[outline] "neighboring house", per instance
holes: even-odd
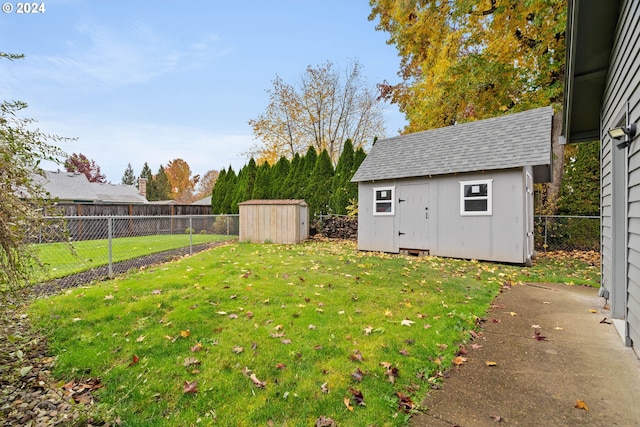
[[[43,188],[50,194],[52,198],[62,203],[91,204],[138,204],[149,203],[146,199],[138,190],[134,185],[117,185],[106,183],[91,183],[83,173],[59,171],[45,171],[45,177],[38,175],[34,175],[34,180],[42,185]]]
[[[550,181],[551,147],[553,108],[547,107],[519,113],[381,140],[374,145],[352,179],[359,187],[358,246],[361,250],[416,254],[426,253],[439,256],[529,264],[534,252],[533,229],[533,183]]]
[[[640,120],[640,2],[636,0],[569,0],[564,110],[564,134],[567,142],[601,141],[601,295],[609,300],[612,318],[626,345],[636,348],[640,343],[640,144],[636,135],[626,135]]]
[[[192,203],[192,205],[198,205],[207,206],[211,206],[212,202],[212,196],[208,196],[208,197],[203,198]]]

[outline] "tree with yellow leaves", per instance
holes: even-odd
[[[376,29],[390,33],[388,43],[396,46],[401,59],[399,75],[403,82],[394,85],[386,82],[380,85],[383,96],[397,104],[408,120],[405,132],[414,132],[549,105],[559,106],[562,100],[565,46],[566,0],[405,0],[370,0],[372,11],[368,19],[378,21]]]
[[[165,171],[168,177],[171,187],[171,198],[182,204],[186,204],[193,201],[193,191],[200,179],[199,175],[192,176],[192,172],[187,162],[179,158],[171,161],[166,166]]]

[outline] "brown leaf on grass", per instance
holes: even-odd
[[[403,355],[404,356],[408,356],[411,354],[405,349],[401,349],[400,351],[399,349],[399,354]]]
[[[184,384],[183,389],[183,393],[187,394],[192,393],[190,394],[194,394],[198,392],[197,387],[197,381],[193,381],[191,382],[185,381]]]
[[[282,363],[277,363],[275,367],[277,369],[282,370],[286,369],[286,365]]]
[[[367,406],[364,402],[364,397],[361,391],[353,388],[348,389],[352,393],[355,404],[359,405],[360,406]]]
[[[140,336],[136,339],[136,343],[137,341],[138,343],[144,341],[144,339],[147,337],[143,335],[142,335]]]
[[[385,374],[388,378],[389,382],[394,383],[395,383],[395,379],[399,376],[399,371],[397,367],[394,367],[390,366],[385,370]]]
[[[336,422],[332,418],[323,416],[320,416],[317,421],[316,419],[315,427],[335,427],[337,426]],[[353,408],[350,409],[353,410]]]
[[[360,351],[358,350],[354,350],[352,354],[350,355],[350,359],[354,361],[358,361],[360,362],[364,361],[364,359]]]
[[[372,332],[374,328],[372,327],[374,326],[368,326],[364,328],[363,331],[365,335],[371,335]]]
[[[292,343],[293,342],[289,339],[282,339],[281,342],[282,344],[286,344],[287,345]]]
[[[238,315],[234,313],[233,313],[229,315],[228,318],[234,320],[232,319],[237,319],[238,317]]]
[[[266,384],[266,382],[263,382],[258,379],[254,373],[252,373],[249,377],[252,382],[256,387],[261,388],[265,388]]]
[[[398,406],[400,410],[404,412],[408,412],[412,410],[415,406],[410,397],[400,392],[396,392],[396,396],[398,397]]]
[[[254,315],[252,311],[249,311],[245,314],[248,319],[251,319]]]
[[[584,410],[588,411],[589,409],[585,402],[579,399],[576,401],[575,408],[581,409],[585,409]]]
[[[328,382],[324,382],[326,383],[321,384],[321,391],[323,394],[327,394],[329,393]]]
[[[128,366],[132,366],[136,365],[139,361],[139,355],[138,357],[135,353],[132,358],[132,360],[128,365]]]
[[[460,346],[457,352],[456,351],[456,356],[464,356],[468,354],[468,353],[464,345],[460,345]]]
[[[201,362],[197,359],[194,357],[186,357],[183,363],[184,368],[185,367],[188,367],[194,365],[199,365]]]
[[[190,348],[191,353],[192,352],[198,352],[204,349],[202,343],[199,342]]]
[[[235,346],[232,348],[232,352],[236,354],[240,354],[240,353],[244,352],[244,348],[241,346]]]
[[[352,379],[358,382],[361,382],[365,374],[365,373],[360,370],[360,368],[357,368],[355,372],[351,373],[351,375]]]
[[[154,290],[150,293],[153,295],[157,295],[161,294],[162,291],[159,289],[155,289],[157,290]]]
[[[281,332],[277,333],[272,333],[271,336],[273,338],[281,338],[285,336],[285,333],[284,332]]]
[[[183,330],[181,331],[180,332],[180,337],[181,337],[185,338],[190,336],[190,330]]]
[[[463,364],[467,361],[467,358],[461,356],[457,356],[453,359],[452,363],[456,365],[457,366],[459,366]]]

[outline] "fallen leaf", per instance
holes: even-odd
[[[360,362],[364,361],[364,359],[360,351],[358,350],[354,350],[352,354],[350,355],[350,359],[356,361],[360,361]]]
[[[183,393],[187,394],[190,393],[197,393],[197,381],[193,381],[191,382],[185,381],[183,389]]]
[[[266,384],[266,383],[259,380],[256,376],[256,375],[252,373],[249,377],[255,386],[259,388],[265,388]]]
[[[192,352],[198,352],[202,350],[203,348],[203,347],[202,343],[199,342],[190,348],[191,353]]]
[[[309,330],[315,330],[318,328],[315,325],[311,324],[309,324],[308,327]]]
[[[329,393],[328,382],[324,382],[326,383],[321,384],[321,392],[325,394],[327,394]]]
[[[513,316],[517,316],[517,313],[512,311],[513,312],[509,312],[510,315]]]
[[[238,315],[234,313],[231,314],[227,317],[230,319],[237,319],[238,317]]]
[[[361,382],[365,374],[358,368],[357,368],[355,372],[351,373],[351,375],[352,379],[358,382]]]
[[[129,366],[133,366],[139,362],[139,355],[138,357],[135,353],[132,357],[132,361],[127,365]]]
[[[139,336],[136,340],[136,342],[140,342],[145,341],[143,340],[147,337],[143,335]]]
[[[492,420],[496,422],[500,422],[502,421],[502,417],[498,415],[497,415],[494,414],[489,416]]]
[[[585,402],[579,399],[576,401],[575,408],[581,409],[585,409],[584,410],[588,411],[589,409]]]
[[[286,344],[287,345],[292,343],[293,342],[289,339],[282,339],[281,342],[282,344]]]
[[[412,410],[415,406],[410,397],[400,392],[396,392],[396,396],[398,397],[398,406],[400,410],[404,412],[408,412]]]
[[[477,350],[483,347],[484,346],[476,343],[472,343],[474,344],[471,344],[471,348],[475,350]]]
[[[286,365],[282,363],[277,363],[275,367],[277,369],[282,370],[286,369]]]
[[[193,365],[197,365],[201,363],[199,360],[194,357],[186,357],[183,363],[183,366],[186,367]]]
[[[157,290],[154,290],[150,293],[153,295],[157,295],[161,294],[162,291],[159,289],[155,289]]]
[[[539,341],[547,341],[547,340],[546,336],[542,336],[540,332],[539,331],[535,331],[535,335],[531,338],[538,340]]]
[[[364,402],[364,397],[361,391],[353,388],[348,389],[352,393],[354,401],[357,405],[362,406],[367,406]]]
[[[552,329],[556,330],[561,331],[565,329],[559,326],[557,326]]]
[[[111,293],[110,295],[106,295],[104,298],[104,300],[113,300],[114,298],[114,297]]]
[[[343,401],[345,405],[349,411],[354,411],[353,406],[351,406],[350,398],[349,397],[345,397],[343,400]]]
[[[374,326],[368,326],[363,329],[365,335],[370,335],[372,332],[374,328],[372,327]]]
[[[392,310],[386,309],[384,312],[384,316],[388,317],[392,317],[393,315],[394,314],[390,311]]]
[[[405,318],[401,321],[401,325],[406,326],[410,326],[415,322]]]
[[[399,349],[399,354],[403,355],[404,356],[408,356],[411,354],[405,349],[401,349],[400,351]]]
[[[452,363],[456,365],[457,366],[459,366],[463,364],[467,361],[467,358],[461,356],[457,356],[453,359]]]
[[[593,309],[590,309],[589,312],[594,314],[597,313],[598,313],[598,311]]]
[[[323,416],[320,416],[317,421],[316,419],[315,427],[335,427],[337,426],[336,422],[332,418]],[[353,408],[350,409],[353,410]]]
[[[492,367],[497,366],[497,362],[491,361],[487,361],[484,363],[488,366]]]
[[[232,352],[236,354],[240,354],[240,353],[244,352],[244,348],[240,346],[235,346],[232,348]]]
[[[189,337],[190,335],[190,330],[182,330],[184,331],[180,331],[180,336],[184,338]]]
[[[395,383],[395,379],[399,376],[399,371],[397,367],[393,367],[391,366],[386,369],[385,374],[388,378],[389,382],[394,383]]]
[[[541,326],[536,324],[535,324],[531,326],[532,328],[537,329],[541,329]]]

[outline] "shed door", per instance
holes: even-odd
[[[428,233],[429,210],[428,201],[428,184],[422,183],[420,184],[414,184],[398,186],[397,197],[398,197],[397,212],[399,220],[398,229],[398,239],[399,249],[416,249],[429,250]]]
[[[534,210],[533,179],[530,173],[526,171],[526,181],[525,204],[525,208],[526,216],[525,221],[526,225],[525,227],[527,243],[525,258],[528,264],[532,261],[530,259],[535,251],[534,230]]]

